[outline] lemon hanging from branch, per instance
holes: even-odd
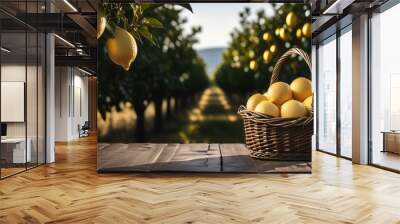
[[[263,58],[265,63],[269,63],[272,59],[272,53],[270,51],[266,50],[263,54]]]
[[[289,38],[290,37],[288,32],[285,28],[281,28],[280,31],[279,35],[282,40],[287,41]]]
[[[254,58],[255,56],[255,52],[252,50],[250,50],[248,54],[249,58]]]
[[[254,71],[255,70],[258,68],[258,65],[256,60],[252,60],[251,62],[250,60],[249,68]]]
[[[268,42],[272,40],[272,35],[269,33],[267,32],[263,34],[263,40]]]
[[[302,32],[304,36],[309,38],[310,36],[311,38],[311,24],[309,23],[307,23],[303,25]]]
[[[97,35],[96,33],[97,39],[99,39],[104,32],[106,27],[107,22],[104,11],[104,8],[100,5],[98,9],[97,18]]]
[[[99,39],[103,33],[105,29],[106,25],[106,18],[103,16],[98,15],[97,18],[97,39]]]
[[[280,36],[280,32],[281,28],[276,28],[275,31],[275,35],[279,37]]]
[[[302,36],[302,29],[300,28],[299,29],[298,28],[296,32],[296,36],[299,40]]]
[[[277,51],[277,49],[276,45],[271,45],[270,50],[271,53],[276,53]]]
[[[289,27],[293,28],[297,25],[298,21],[298,19],[295,13],[291,12],[286,16],[286,23]]]
[[[125,30],[117,26],[115,32],[115,37],[107,40],[107,46],[108,54],[110,58],[114,63],[119,65],[123,67],[124,69],[128,71],[132,62],[136,59],[138,48],[137,50],[137,45],[135,40],[131,34]]]

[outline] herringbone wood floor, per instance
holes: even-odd
[[[173,224],[182,223],[344,223],[400,223],[400,175],[368,166],[353,165],[348,161],[320,153],[313,153],[313,174],[273,175],[142,175],[116,174],[96,174],[96,151],[94,138],[88,138],[83,141],[57,145],[57,163],[43,166],[19,175],[0,181],[0,223],[169,223]]]

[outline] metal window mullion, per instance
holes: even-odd
[[[24,104],[25,108],[24,108],[25,128],[25,170],[27,170],[27,150],[28,146],[27,137],[28,128],[27,109],[27,92],[28,84],[27,86],[28,78],[28,74],[27,76],[28,70],[28,27],[26,23],[25,30],[25,89],[25,94],[24,92],[25,97]],[[27,21],[27,0],[25,2],[25,21]]]
[[[316,123],[316,129],[315,133],[316,137],[316,148],[318,151],[319,147],[319,101],[318,103],[319,95],[318,97],[319,93],[319,44],[317,44],[316,47],[316,69],[316,77],[315,75],[316,83],[316,89],[315,94],[316,96],[314,100],[315,107],[316,113],[315,121]]]
[[[47,70],[47,53],[48,35],[49,35],[46,31],[44,34],[44,78],[44,137],[43,135],[44,141],[44,163],[47,163],[47,144],[48,146],[47,137],[47,124],[48,126],[47,117],[47,91],[48,93],[47,86],[48,73]],[[45,10],[47,13],[47,4]]]
[[[372,28],[371,30],[372,11],[368,12],[368,19],[367,42],[368,47],[367,60],[367,67],[368,65],[367,74],[368,91],[367,100],[367,106],[368,110],[367,113],[368,125],[367,123],[368,135],[367,139],[368,143],[368,147],[367,164],[373,164],[373,158],[372,137],[372,81],[372,65],[371,61],[372,51]]]
[[[36,58],[37,56],[36,65],[36,166],[40,165],[39,164],[39,69],[38,71],[39,65],[39,34],[40,33],[36,32]],[[36,3],[36,12],[39,13],[39,1],[37,0]]]
[[[341,73],[340,46],[340,40],[341,32],[338,28],[336,34],[336,152],[337,156],[341,157],[341,109],[340,105],[341,101],[341,90],[340,86],[341,82]]]

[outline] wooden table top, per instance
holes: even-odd
[[[270,161],[253,159],[249,156],[249,152],[244,144],[173,144],[133,143],[128,144],[116,143],[99,143],[98,146],[97,166],[98,172],[178,172],[211,173],[311,173],[311,163],[306,161]]]

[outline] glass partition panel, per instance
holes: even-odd
[[[11,15],[17,15],[16,17],[21,18],[28,13],[41,13],[45,11],[45,0],[35,1],[0,1],[0,6],[11,14],[0,12],[0,39],[1,55],[0,59],[1,103],[0,109],[1,113],[0,119],[1,123],[0,166],[0,179],[36,166],[45,162],[45,67],[45,61],[46,57],[45,46],[46,42],[44,33],[39,30],[22,22],[25,19],[16,19]],[[33,19],[40,18],[34,16]]]
[[[397,5],[382,13],[374,15],[371,19],[372,42],[371,51],[371,64],[372,68],[371,77],[371,109],[370,113],[371,119],[371,123],[372,161],[373,164],[393,169],[400,170],[400,102],[399,98],[400,92],[400,70],[398,56],[400,49],[398,42],[400,38],[400,34],[397,29],[393,29],[400,20],[400,5]]]
[[[340,149],[341,155],[350,158],[352,157],[352,37],[351,26],[349,26],[340,37]]]
[[[336,153],[336,90],[336,37],[334,36],[318,46],[318,88],[317,92],[318,126],[318,149],[321,150],[332,153]]]
[[[27,59],[26,36],[26,32],[3,32],[1,35],[1,44],[2,48],[1,53],[1,121],[3,130],[1,144],[2,178],[22,171],[26,169],[26,162],[31,162],[31,151],[27,140],[26,111],[25,109],[27,68],[26,63]]]
[[[27,32],[27,51],[28,55],[27,68],[27,74],[26,87],[27,91],[26,96],[26,100],[27,108],[26,106],[27,116],[27,150],[30,151],[30,157],[27,164],[28,168],[33,167],[37,165],[38,155],[38,141],[37,137],[38,133],[38,73],[38,36],[36,32]]]
[[[38,141],[37,146],[38,144],[38,164],[42,164],[45,163],[45,156],[46,158],[45,151],[45,98],[46,100],[45,91],[45,62],[46,58],[45,45],[45,35],[39,32],[38,39],[39,37],[38,44],[38,74],[37,78],[38,86],[37,85],[38,93],[38,103],[37,107],[38,111],[37,110],[38,116],[38,135],[37,137]]]

